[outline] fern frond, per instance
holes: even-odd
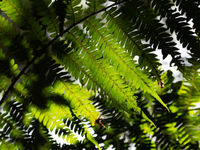
[[[200,74],[199,70],[200,66],[198,61],[194,60],[196,61],[189,61],[194,65],[186,67],[186,71],[187,70],[184,74],[185,82],[183,82],[182,87],[180,89],[179,93],[181,97],[179,98],[187,99],[187,101],[184,101],[180,103],[183,107],[183,109],[187,109],[186,110],[193,105],[195,104],[193,103],[198,103],[200,102],[199,98],[200,90],[199,92],[200,82]],[[181,110],[181,106],[180,107]]]
[[[78,40],[74,34],[70,34],[72,35],[71,38],[78,42],[79,46],[81,46],[79,50],[75,53],[71,53],[70,57],[73,58],[74,61],[78,61],[77,64],[84,64],[81,66],[91,66],[91,71],[86,68],[89,71],[87,71],[91,76],[95,75],[96,77],[94,78],[97,78],[96,81],[98,83],[101,85],[101,78],[106,75],[107,77],[110,74],[104,71],[105,70],[104,68],[108,69],[109,67],[110,71],[112,69],[114,71],[111,66],[109,66],[105,63],[101,65],[105,65],[102,67],[97,61],[98,58],[101,58],[101,56],[93,54],[88,48],[87,49],[84,42],[83,44],[80,40],[80,37]],[[115,87],[112,91],[114,92],[114,90],[116,87],[116,90],[120,90],[117,84],[114,80],[118,79],[117,80],[121,79],[118,77],[114,77],[113,79],[110,77],[109,77],[108,80],[103,79],[103,81],[102,85],[109,94],[111,89],[111,87],[104,87],[103,85],[107,84],[108,86],[108,81],[109,83],[111,79],[111,81]],[[83,59],[82,61],[82,56],[85,56],[87,62],[86,63]],[[88,82],[87,84],[91,84],[91,85],[87,87],[92,88],[92,82]],[[79,73],[73,75],[77,75],[78,77],[74,76],[77,78],[81,78],[79,76]],[[81,52],[82,49],[82,53],[80,55],[76,55]],[[121,96],[118,98],[123,99]],[[79,36],[79,32],[77,36]],[[116,75],[112,73],[114,76]],[[96,75],[98,75],[98,78],[97,77]],[[65,67],[68,68],[68,66]],[[124,82],[122,81],[121,81],[122,83]],[[74,71],[76,71],[75,69]],[[105,66],[107,67],[104,67]]]
[[[152,131],[151,131],[147,133],[147,129],[142,125],[143,123],[148,124],[149,128],[152,126],[149,126],[148,122],[144,121],[144,119],[139,116],[136,115],[134,118],[130,118],[130,116],[122,115],[122,111],[120,113],[113,108],[109,107],[102,99],[104,99],[99,97],[99,96],[94,98],[95,104],[100,109],[103,114],[102,118],[103,118],[102,122],[109,128],[106,131],[101,128],[96,127],[97,133],[101,137],[106,136],[106,138],[104,139],[98,139],[103,142],[104,142],[106,149],[109,145],[113,145],[114,148],[125,149],[129,149],[127,148],[131,145],[121,144],[123,143],[122,141],[126,139],[130,139],[130,142],[136,144],[138,149],[151,149],[155,148],[155,144],[154,143],[150,138],[148,134],[152,135]],[[128,133],[127,129],[129,129],[132,131],[128,134],[126,133]],[[118,139],[117,138],[118,136],[122,138]]]
[[[143,72],[137,68],[135,63],[130,56],[123,47],[120,46],[117,42],[112,35],[106,32],[106,28],[102,27],[104,26],[103,24],[99,24],[100,20],[93,24],[88,19],[87,24],[90,26],[85,30],[89,30],[90,34],[93,38],[94,39],[99,39],[98,41],[94,40],[94,45],[96,45],[98,50],[102,52],[103,54],[103,58],[104,58],[108,59],[117,70],[122,73],[121,75],[131,84],[133,88],[139,89],[143,89],[145,93],[146,92],[149,93],[159,101],[162,105],[168,109],[167,107],[162,101],[155,91],[152,90],[153,84]]]
[[[62,137],[67,143],[72,144],[77,144],[78,140],[79,142],[78,136],[80,139],[80,136],[85,136],[100,149],[99,145],[98,144],[90,134],[87,130],[87,128],[83,126],[85,128],[84,130],[76,128],[79,126],[73,125],[74,124],[71,120],[73,119],[69,107],[59,105],[59,106],[53,103],[52,103],[50,104],[49,105],[49,110],[40,110],[36,107],[30,107],[30,110],[35,117],[39,122],[43,123],[44,126],[51,131],[53,131],[55,128],[55,133]]]
[[[136,92],[134,88],[131,88],[130,83],[126,82],[122,78],[112,65],[107,64],[106,60],[102,59],[102,53],[96,50],[93,50],[96,48],[91,46],[90,48],[86,47],[88,40],[84,39],[84,34],[81,34],[82,31],[76,29],[71,33],[71,35],[67,37],[72,40],[76,46],[78,50],[70,54],[70,52],[68,55],[73,58],[74,61],[77,61],[76,64],[81,64],[82,68],[85,68],[90,75],[96,78],[96,82],[104,88],[100,90],[102,90],[106,92],[104,93],[108,93],[110,97],[115,101],[111,102],[111,103],[121,108],[126,111],[131,112],[131,109],[135,110],[138,114],[142,114],[143,116],[144,117],[152,123],[148,118],[141,110],[138,106],[137,108],[137,103],[138,102],[134,101],[134,97],[133,94]],[[89,89],[93,89],[93,83],[89,79],[86,83],[89,88]],[[77,75],[77,77],[76,78],[81,80],[79,75],[80,71],[74,69],[75,75]],[[65,65],[66,69],[70,67]],[[82,40],[79,39],[82,38]]]
[[[92,95],[84,89],[79,86],[80,85],[71,84],[64,82],[57,82],[56,84],[55,82],[53,89],[50,88],[50,91],[52,91],[56,94],[61,95],[67,100],[70,106],[70,107],[74,113],[78,118],[84,117],[94,126],[95,122],[99,117],[100,115],[98,111],[89,99]]]
[[[199,58],[199,52],[196,50],[200,48],[200,42],[195,35],[195,32],[192,31],[192,29],[187,21],[185,17],[184,17],[175,9],[172,8],[176,6],[169,0],[167,1],[162,1],[154,0],[150,3],[152,3],[152,7],[160,13],[162,17],[166,17],[166,24],[169,28],[171,32],[171,33],[175,31],[177,34],[177,38],[183,45],[183,47],[187,47],[187,49],[191,51],[195,56]]]
[[[161,108],[160,110],[158,105],[157,104],[154,110],[155,111],[156,124],[159,128],[155,129],[154,132],[154,136],[158,138],[156,140],[157,146],[158,148],[165,149],[170,146],[174,149],[198,149],[198,144],[197,139],[199,138],[193,138],[197,135],[199,135],[196,126],[195,121],[190,120],[190,121],[187,119],[189,116],[187,108],[190,103],[186,104],[184,102],[186,101],[180,96],[179,96],[177,92],[184,91],[181,87],[182,87],[181,83],[173,83],[173,81],[172,72],[168,71],[167,73],[163,75],[162,79],[165,83],[163,84],[167,85],[161,90],[162,96],[169,105],[169,107],[172,113],[168,114],[166,114]],[[191,92],[187,91],[188,95],[191,94],[189,93]],[[173,101],[175,103],[170,103]],[[169,118],[171,119],[166,119]]]
[[[160,80],[160,70],[158,69],[161,65],[156,57],[156,55],[152,53],[154,51],[149,45],[141,43],[142,38],[138,31],[136,30],[138,29],[131,24],[130,23],[128,28],[126,24],[130,22],[124,19],[127,19],[121,14],[119,12],[116,8],[113,8],[105,12],[103,15],[103,18],[106,18],[107,22],[107,28],[109,28],[109,30],[108,31],[114,35],[114,36],[118,41],[121,45],[121,46],[125,47],[130,56],[134,58],[135,56],[139,56],[139,60],[138,60],[140,68],[144,69],[151,75],[155,76],[158,81]]]
[[[40,79],[43,78],[42,82],[35,80],[37,81],[33,81],[31,86],[35,86],[40,85],[39,91],[36,90],[31,88],[29,92],[32,96],[32,102],[37,105],[41,107],[45,107],[46,102],[47,104],[47,99],[54,96],[55,95],[59,95],[64,98],[64,102],[59,102],[59,100],[55,100],[59,103],[67,103],[78,118],[80,118],[85,117],[93,126],[98,117],[99,117],[99,113],[97,109],[90,103],[92,103],[89,99],[92,94],[92,93],[87,92],[87,90],[82,88],[77,85],[74,85],[70,83],[69,76],[70,78],[69,73],[64,70],[59,64],[54,64],[56,63],[46,56],[37,64],[34,65],[33,72],[36,74],[39,70],[38,69],[38,65],[42,65],[40,63],[42,63],[43,68]],[[40,99],[39,101],[38,101],[39,96],[42,99],[43,103],[43,105]],[[50,86],[42,86],[45,85],[45,84]]]
[[[78,139],[70,128],[64,124],[63,119],[72,118],[71,113],[68,107],[59,106],[54,104],[50,104],[49,109],[50,110],[44,111],[43,111],[39,109],[36,107],[30,107],[30,111],[35,118],[40,122],[48,129],[50,129],[50,131],[53,131],[54,128],[56,128],[57,134],[61,135],[63,132],[63,139],[68,143],[72,144],[76,144],[78,141]],[[60,132],[59,130],[60,128]]]
[[[51,0],[34,0],[32,1],[31,2],[32,8],[34,13],[36,13],[33,15],[37,16],[38,22],[39,20],[42,24],[47,30],[47,32],[52,36],[50,37],[55,37],[59,32],[58,21],[56,17],[57,17],[55,12],[55,8],[54,10],[52,3],[51,5]]]
[[[42,85],[48,81],[52,84],[52,80],[55,86],[45,87],[41,86],[41,91],[40,93],[35,91],[32,92],[32,89],[29,88],[29,86],[33,86],[38,84],[37,82],[37,78],[33,81],[28,84],[17,84],[16,89],[19,92],[24,95],[25,87],[30,91],[27,92],[32,94],[21,101],[29,101],[33,104],[29,104],[29,108],[28,112],[27,117],[31,119],[34,117],[41,123],[45,126],[46,129],[50,129],[52,132],[55,128],[55,131],[58,136],[62,136],[63,139],[70,144],[76,144],[78,141],[78,137],[82,135],[82,140],[85,137],[93,143],[100,148],[95,140],[89,132],[87,127],[83,126],[75,125],[75,121],[73,119],[72,113],[83,122],[83,117],[89,120],[93,125],[96,119],[98,119],[99,113],[95,107],[91,103],[91,101],[87,100],[91,94],[85,90],[76,85],[71,85],[65,81],[62,81],[63,78],[61,74],[59,74],[60,70],[59,71],[55,65],[50,67],[46,73],[45,67],[43,67],[46,79],[46,82],[44,79],[42,84],[40,81],[40,84]],[[54,78],[50,77],[57,71],[59,72],[57,76],[61,75],[57,79],[61,81],[59,82],[54,83]],[[40,61],[43,62],[43,66],[47,65],[48,63],[52,64],[52,62],[44,58],[45,59]],[[36,97],[35,92],[38,93],[37,97],[44,102],[39,103],[35,102]],[[25,123],[29,123],[26,126],[32,121],[26,119]],[[49,100],[59,103],[59,105],[51,102]],[[57,70],[51,71],[53,68],[56,68]],[[38,108],[42,106],[43,110]],[[35,64],[36,69],[38,64]],[[81,94],[79,90],[83,91]],[[27,94],[25,91],[25,97]],[[48,105],[45,107],[42,105]],[[66,122],[63,120],[69,120]],[[38,106],[33,105],[37,104]],[[47,61],[46,63],[45,65],[45,61]],[[30,79],[30,77],[26,79]],[[71,106],[69,107],[65,105]],[[32,114],[30,117],[30,113]],[[43,94],[44,96],[40,95]],[[68,102],[61,102],[66,101]]]
[[[182,14],[186,13],[186,15],[188,19],[188,20],[192,19],[194,24],[193,27],[195,28],[195,32],[199,35],[200,31],[200,23],[199,19],[200,15],[200,10],[198,1],[193,0],[195,1],[179,0],[172,0],[175,2],[179,9],[182,13]]]
[[[0,134],[1,139],[1,143],[0,148],[2,149],[6,148],[9,149],[9,147],[17,148],[21,149],[25,148],[24,149],[31,147],[30,145],[32,144],[31,131],[29,127],[24,126],[23,122],[24,114],[24,105],[18,102],[10,102],[6,104],[4,107],[5,114],[4,112],[3,114],[3,118],[1,118],[2,124],[4,124],[4,126],[3,128],[1,127],[2,132]],[[12,110],[9,112],[8,114],[8,110]]]
[[[57,48],[60,49],[59,53],[54,51],[53,54],[55,54],[51,57],[55,60],[56,63],[60,64],[66,68],[72,75],[76,80],[80,80],[80,82],[84,85],[86,85],[87,82],[89,83],[92,82],[93,84],[91,88],[91,86],[89,87],[91,84],[87,84],[88,85],[87,87],[88,89],[92,89],[96,91],[99,88],[97,87],[101,87],[101,85],[97,83],[96,79],[89,74],[86,69],[79,64],[75,58],[70,57],[70,55],[68,55],[68,52],[73,50],[71,48],[67,48],[67,50],[62,50],[65,48],[59,47],[58,48],[58,44],[59,46],[64,43],[62,42],[58,42],[60,43],[56,43],[53,45],[53,49]],[[80,75],[80,79],[79,77]],[[71,63],[72,62],[74,63]],[[90,81],[91,80],[93,81]]]
[[[50,83],[51,84],[52,84],[56,81],[70,82],[74,82],[71,79],[71,74],[64,69],[64,67],[59,64],[55,63],[57,62],[51,59],[49,60],[50,64],[49,62],[49,68],[48,72],[49,71],[47,75],[47,78]]]
[[[200,90],[199,92],[200,86],[200,74],[199,70],[200,66],[198,62],[190,62],[193,63],[193,66],[187,67],[187,72],[189,73],[184,75],[184,76],[186,80],[184,84],[184,81],[178,93],[180,95],[180,99],[178,100],[176,104],[179,106],[180,111],[184,113],[184,115],[182,116],[185,120],[184,121],[185,127],[184,127],[186,131],[190,138],[192,138],[191,141],[196,142],[200,140],[200,136],[198,121],[197,121],[199,116],[198,111],[196,112],[191,109],[196,106],[196,104],[200,103]]]
[[[107,1],[105,0],[100,0],[102,1],[94,0],[86,0],[86,3],[89,7],[88,6],[89,12],[95,12],[100,9],[104,8],[103,4]]]
[[[108,93],[111,93],[112,97],[116,97],[115,98],[118,102],[116,103],[121,104],[124,100],[128,101],[125,103],[129,103],[129,105],[125,104],[123,104],[124,106],[122,107],[126,108],[127,106],[130,108],[137,104],[135,103],[133,99],[133,89],[127,88],[125,81],[123,81],[119,75],[112,66],[107,63],[106,62],[102,57],[102,53],[97,50],[96,49],[96,48],[91,46],[90,49],[87,45],[87,43],[89,39],[84,39],[84,34],[81,35],[81,31],[76,29],[71,34],[71,39],[76,42],[77,46],[81,47],[75,52],[71,54],[71,57],[75,58],[78,62],[79,63],[83,66],[88,69],[89,73],[96,78],[97,78],[97,80],[104,88]],[[137,108],[138,112],[141,112],[138,110]],[[106,78],[103,77],[105,76]]]
[[[4,53],[2,49],[0,49],[0,71],[1,75],[5,75],[10,78],[11,77],[13,76],[12,72],[10,68],[10,60],[8,60],[8,58],[5,53]]]
[[[66,12],[67,12],[66,16],[67,20],[66,24],[69,25],[76,23],[76,22],[82,18],[83,14],[82,6],[79,4],[81,4],[81,0],[69,0],[67,5]]]
[[[15,62],[14,59],[9,58],[9,57],[5,55],[7,54],[3,54],[5,53],[0,49],[0,92],[5,91],[6,91],[6,90],[8,86],[9,83],[10,85],[12,78],[13,77],[14,77],[19,73],[18,66]],[[0,103],[3,103],[3,101],[0,101]]]
[[[6,91],[7,87],[10,85],[11,81],[11,79],[6,76],[1,74],[0,77],[0,92],[5,91]],[[0,63],[2,63],[1,60]],[[1,101],[0,100],[0,102],[1,102]]]
[[[59,25],[59,32],[62,33],[64,28],[65,19],[66,15],[66,8],[68,3],[64,0],[55,0],[52,5],[54,5],[51,7],[54,7],[56,15],[57,17],[58,15]]]
[[[9,24],[9,22],[6,18],[1,16],[0,19],[0,43],[3,45],[7,46],[13,44],[11,43],[11,39],[12,39],[16,36],[17,32],[16,30],[10,22]]]
[[[130,20],[132,24],[136,25],[140,33],[145,37],[146,41],[149,41],[154,47],[155,48],[161,49],[163,57],[164,60],[167,56],[167,55],[171,55],[172,59],[171,63],[169,64],[173,64],[173,63],[177,66],[179,70],[182,70],[183,68],[181,57],[179,51],[178,53],[178,48],[175,48],[176,44],[177,43],[173,42],[173,39],[167,31],[167,30],[162,23],[161,24],[157,18],[156,20],[156,16],[153,10],[148,7],[144,5],[144,2],[138,0],[135,2],[127,2],[125,6],[121,7],[121,11],[124,13],[127,18],[127,20]]]
[[[18,0],[4,0],[0,2],[0,9],[6,13],[10,19],[22,29],[27,30],[27,29],[32,33],[31,36],[33,37],[31,37],[26,34],[29,38],[29,39],[36,40],[40,42],[45,41],[45,35],[44,31],[43,31],[38,23],[38,22],[35,21],[31,15],[30,10],[30,5],[29,1],[25,0],[20,1]]]
[[[9,20],[4,17],[0,17],[0,40],[1,38],[0,42],[1,46],[8,56],[15,59],[15,60],[18,64],[27,60],[31,57],[32,51],[30,47],[28,42],[27,41],[20,32],[20,30],[16,29],[14,25],[10,22],[9,21]]]
[[[2,11],[6,12],[6,13],[10,18],[13,21],[17,24],[23,26],[25,22],[23,21],[25,20],[23,20],[25,16],[24,15],[24,10],[23,8],[26,4],[28,7],[27,2],[28,1],[23,1],[21,6],[19,2],[20,1],[9,0],[5,0],[0,2],[0,7]]]
[[[29,62],[20,72],[13,80],[12,82],[5,93],[2,98],[2,102],[0,102],[0,104],[4,101],[5,101],[6,98],[9,93],[13,88],[15,84],[28,69],[35,61],[37,58],[41,56],[41,54],[42,54],[47,51],[49,46],[51,45],[62,36],[67,32],[72,29],[72,28],[88,18],[92,16],[102,12],[116,5],[123,3],[125,1],[120,1],[122,2],[113,3],[115,4],[109,5],[109,6],[97,11],[97,12],[92,13],[87,16],[84,17],[73,24],[70,25],[70,26],[57,36],[46,44],[36,52],[36,54]],[[29,37],[31,35],[29,34],[28,38],[33,41],[34,44],[36,42],[34,38],[33,40],[33,36]],[[35,46],[32,45],[33,47],[38,48],[37,46],[38,44],[39,43],[35,44]]]
[[[196,0],[190,2],[185,0],[106,0],[27,0],[0,0],[0,99],[0,149],[40,150],[59,149],[101,149],[101,144],[104,150],[110,147],[114,149],[131,149],[133,144],[138,149],[169,149],[182,150],[199,149],[200,145],[199,117],[200,111],[195,105],[200,102],[200,68],[198,48],[200,47],[198,22],[200,1]],[[168,71],[162,74],[161,65],[158,58],[157,50],[161,50],[163,58],[172,58],[171,63],[181,71],[183,76],[182,81],[175,82],[172,71]],[[181,54],[182,50],[176,47],[175,39],[180,41],[184,47],[188,49],[191,59],[187,59],[189,63],[182,64],[185,57]],[[186,4],[195,9],[191,10],[186,8]],[[168,106],[171,111],[167,113]],[[174,32],[177,37],[173,38]],[[60,138],[63,142],[59,143]]]
[[[0,112],[0,116],[1,120],[0,127],[1,130],[0,135],[0,139],[3,140],[5,138],[10,134],[12,124],[14,127],[13,123],[12,118],[5,113]]]

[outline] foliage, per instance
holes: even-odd
[[[199,37],[200,29],[200,9],[199,1],[175,0],[107,0],[54,0],[1,0],[0,5],[1,16],[0,21],[0,90],[1,96],[0,105],[0,149],[4,150],[11,149],[15,150],[42,149],[106,149],[110,146],[114,149],[129,149],[134,145],[137,149],[146,150],[150,149],[195,150],[200,149],[200,108],[195,107],[200,101],[200,41]],[[163,69],[156,51],[161,51],[163,59],[170,57],[170,65],[175,67],[184,77],[178,82],[174,80],[172,71]],[[188,59],[182,56],[182,48],[177,47],[177,40],[187,49]],[[57,142],[60,138],[63,142]]]

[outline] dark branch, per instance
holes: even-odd
[[[105,11],[110,8],[114,6],[122,3],[126,1],[127,0],[122,0],[122,1],[114,3],[115,4],[109,5],[109,6],[95,12],[94,12],[87,16],[81,19],[75,23],[74,23],[66,29],[63,32],[56,36],[51,41],[45,45],[40,49],[38,51],[41,53],[39,54],[34,56],[30,61],[21,71],[12,81],[12,82],[8,88],[5,92],[0,102],[0,105],[5,101],[9,93],[13,88],[16,83],[20,78],[27,70],[33,63],[34,61],[44,53],[46,52],[47,48],[55,42],[58,38],[62,36],[70,30],[75,26],[92,16],[104,11]]]

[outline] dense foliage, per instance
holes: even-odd
[[[108,147],[119,150],[135,148],[139,150],[158,149],[163,150],[167,149],[176,150],[195,150],[200,149],[200,108],[195,107],[200,101],[200,4],[199,0],[78,0],[0,0],[0,91],[1,95],[0,106],[0,150],[6,150],[10,149],[14,150],[75,149],[107,149]],[[163,58],[170,57],[170,65],[176,67],[183,77],[180,81],[175,81],[172,70],[165,71],[158,58],[156,51],[160,51]],[[182,53],[183,49],[177,46],[177,41],[181,43],[182,47],[187,49],[188,58],[183,57]],[[57,141],[62,138],[62,142]]]

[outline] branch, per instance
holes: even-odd
[[[20,78],[27,70],[33,63],[34,61],[44,53],[45,53],[48,47],[55,42],[58,38],[62,36],[70,30],[75,26],[92,16],[104,11],[105,11],[110,8],[114,6],[122,3],[126,1],[127,0],[122,0],[122,1],[114,3],[115,4],[109,5],[109,6],[95,12],[94,12],[87,16],[74,23],[66,29],[63,32],[56,36],[51,41],[45,45],[40,49],[38,51],[42,53],[39,54],[34,56],[30,61],[21,71],[13,80],[9,87],[8,88],[5,92],[0,102],[0,105],[5,101],[9,93],[13,88],[16,83]]]

